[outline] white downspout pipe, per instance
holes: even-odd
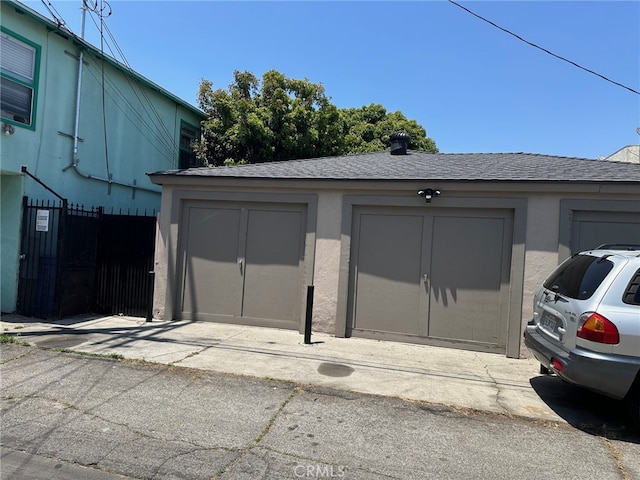
[[[84,178],[95,180],[103,182],[132,188],[135,196],[135,190],[140,190],[155,193],[160,193],[161,191],[156,189],[138,186],[134,183],[121,182],[99,177],[89,174],[82,173],[78,168],[78,154],[79,132],[81,97],[84,49],[80,46],[79,62],[77,82],[77,87],[74,130],[73,137],[73,151],[71,164],[64,168],[63,171],[73,168],[76,173]],[[80,39],[84,41],[86,14],[88,8],[86,0],[82,0],[81,27]]]
[[[83,57],[84,51],[82,47],[80,47],[79,62],[77,84],[76,106],[75,115],[75,121],[73,141],[73,154],[72,163],[73,167],[77,167],[78,159],[78,149],[80,110],[81,94],[83,67]],[[80,38],[84,41],[86,13],[87,9],[86,0],[82,0],[81,27]]]

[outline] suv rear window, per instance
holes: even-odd
[[[576,255],[560,265],[547,279],[544,283],[544,287],[559,294],[570,298],[583,300],[590,298],[595,291],[613,267],[613,262],[606,259],[606,256],[600,258],[589,255]]]
[[[624,293],[623,300],[624,303],[634,305],[640,305],[640,270],[636,271]]]

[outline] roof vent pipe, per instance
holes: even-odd
[[[410,141],[409,135],[403,132],[397,132],[390,135],[391,147],[390,155],[407,155],[407,148]]]

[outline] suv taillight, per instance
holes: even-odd
[[[603,316],[594,312],[593,312],[583,314],[580,320],[577,332],[578,337],[595,342],[609,344],[615,344],[619,343],[619,335],[617,327],[613,323]]]

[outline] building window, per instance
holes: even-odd
[[[0,106],[2,119],[18,125],[34,127],[35,94],[38,65],[39,50],[38,46],[11,34],[3,28],[0,34]]]
[[[199,129],[192,125],[182,122],[180,132],[179,157],[179,168],[184,169],[199,166],[194,150],[194,145],[198,138]]]

